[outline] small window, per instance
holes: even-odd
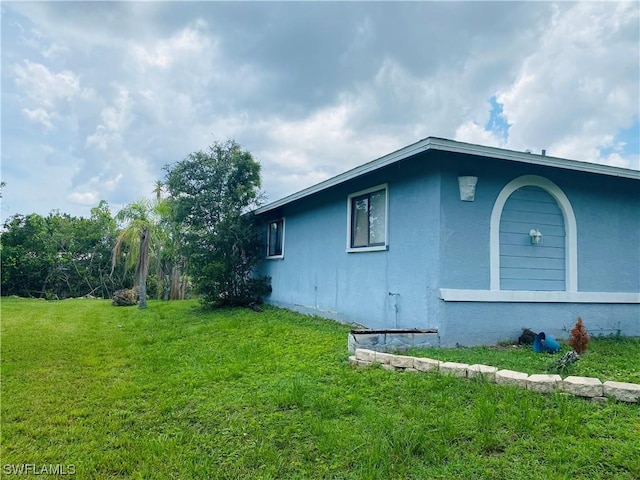
[[[386,250],[387,244],[387,186],[383,185],[349,195],[348,200],[348,213],[349,225],[347,251],[353,251]]]
[[[268,249],[267,256],[271,258],[283,258],[284,250],[284,217],[270,222],[268,228]]]

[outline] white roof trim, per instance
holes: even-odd
[[[309,187],[259,208],[253,213],[261,214],[327,189],[412,156],[418,153],[430,150],[458,153],[531,164],[625,178],[640,180],[640,170],[636,170],[542,155],[466,143],[435,137],[428,137],[413,144],[347,171],[317,184]]]

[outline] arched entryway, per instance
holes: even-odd
[[[502,210],[499,229],[500,255],[500,290],[562,291],[566,290],[565,234],[564,217],[555,199],[542,188],[534,186],[524,186],[514,191],[506,201]]]

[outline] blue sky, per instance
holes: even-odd
[[[155,181],[163,177],[162,167],[218,140],[234,138],[262,163],[264,190],[272,201],[430,135],[517,150],[547,151],[549,155],[640,169],[639,105],[640,9],[639,3],[449,2],[244,3],[239,2],[2,2],[2,97],[2,180],[6,182],[0,214],[3,220],[16,213],[47,213],[53,209],[84,216],[104,198],[114,211],[139,197],[151,196]]]

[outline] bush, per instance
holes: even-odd
[[[568,343],[573,349],[576,353],[581,354],[585,352],[588,348],[588,345],[590,338],[581,318],[579,316],[575,325],[571,331]]]

